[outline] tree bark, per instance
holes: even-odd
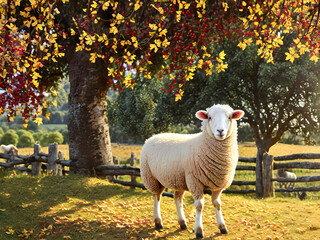
[[[69,118],[68,122],[69,140],[69,153],[71,162],[70,169],[71,172],[89,175],[94,175],[94,167],[106,164],[112,164],[111,143],[109,133],[108,120],[106,114],[106,96],[108,91],[107,76],[106,68],[103,68],[103,64],[96,63],[94,64],[89,61],[90,55],[84,52],[75,52],[69,60],[69,79],[70,83],[69,106]]]

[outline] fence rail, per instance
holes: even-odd
[[[41,152],[40,145],[36,144],[34,146],[34,153],[31,155],[22,156],[24,155],[14,155],[12,151],[10,154],[0,153],[0,158],[6,159],[6,162],[0,162],[0,167],[18,170],[22,172],[29,172],[35,176],[39,176],[41,173],[41,171],[44,167],[48,172],[52,172],[55,175],[62,175],[65,173],[64,166],[70,165],[70,161],[65,161],[62,152],[58,151],[58,144],[54,143],[49,145],[48,154]],[[31,164],[31,170],[29,167]],[[18,166],[23,165],[25,166]]]
[[[274,188],[274,182],[284,183],[285,182],[311,182],[320,181],[320,175],[312,176],[304,176],[293,179],[289,178],[273,177],[273,170],[282,169],[320,169],[320,162],[301,161],[303,159],[320,159],[320,153],[304,153],[302,154],[296,154],[280,156],[273,156],[265,154],[263,158],[263,174],[262,178],[263,186],[263,196],[274,196],[274,192],[295,192],[320,191],[320,187],[313,187],[281,188]],[[48,154],[41,152],[39,145],[35,144],[34,149],[34,154],[26,156],[0,153],[0,158],[8,160],[5,162],[0,162],[0,167],[8,168],[28,172],[36,176],[40,175],[42,164],[46,164],[47,170],[57,174],[61,175],[65,172],[64,167],[69,167],[71,163],[71,160],[65,160],[63,156],[62,152],[58,152],[57,144],[50,144]],[[136,155],[132,152],[131,155],[130,166],[124,165],[118,165],[119,163],[118,159],[114,157],[114,165],[102,165],[95,168],[96,174],[99,176],[108,176],[110,181],[134,188],[137,187],[145,189],[144,184],[136,182],[136,177],[140,177],[140,168],[133,166],[135,165]],[[231,185],[244,186],[255,186],[257,181],[233,181]],[[224,193],[242,193],[240,194],[255,193],[254,189],[239,190],[229,189],[225,189]],[[236,168],[237,171],[256,171],[256,166],[238,165]],[[248,163],[256,163],[256,158],[239,157],[238,161]],[[130,182],[115,178],[122,175],[128,175],[132,177]],[[163,195],[173,197],[172,193],[165,192]],[[289,160],[299,160],[299,161],[283,162]],[[210,191],[206,189],[205,193],[210,193]],[[32,166],[30,170],[30,165]]]

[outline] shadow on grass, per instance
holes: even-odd
[[[104,219],[99,212],[98,204],[103,205],[100,210],[110,218],[110,227],[113,227],[112,222],[113,221],[112,208],[108,208],[108,204],[112,205],[112,201],[120,201],[131,200],[137,198],[150,196],[149,194],[140,190],[133,190],[129,188],[111,184],[106,180],[91,178],[75,175],[70,175],[66,177],[52,176],[46,176],[38,178],[27,176],[13,176],[2,178],[0,180],[0,239],[16,239],[17,236],[22,236],[25,231],[32,229],[31,239],[38,239],[42,230],[51,225],[56,229],[50,232],[48,239],[58,233],[58,229],[63,230],[68,226],[71,230],[70,235],[75,235],[80,225],[83,234],[88,235],[85,239],[95,239],[96,235],[85,230],[86,226],[96,226],[94,230],[100,233],[109,225],[108,218]],[[65,217],[63,224],[59,224],[60,217]],[[93,219],[98,216],[100,217],[97,222]],[[13,229],[14,233],[10,234],[9,229]],[[108,202],[103,202],[109,199],[112,199]],[[115,223],[114,228],[118,227]],[[78,220],[74,218],[78,216]]]

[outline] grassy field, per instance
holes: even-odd
[[[191,195],[186,193],[185,200],[185,212],[188,224],[188,230],[181,231],[176,220],[176,213],[173,199],[162,197],[162,214],[164,225],[164,229],[160,231],[154,229],[152,221],[152,211],[153,203],[151,195],[146,191],[137,189],[135,190],[110,183],[106,180],[102,179],[71,175],[67,177],[47,176],[36,178],[25,176],[10,175],[0,179],[1,190],[0,195],[0,239],[99,239],[194,239],[193,229],[195,212]],[[222,199],[222,207],[229,233],[225,236],[220,235],[217,227],[215,214],[208,195],[206,195],[203,222],[206,239],[294,239],[299,240],[306,239],[311,240],[320,238],[320,224],[319,220],[320,206],[319,201],[312,201],[308,200],[302,201],[296,198],[272,198],[260,200],[253,197],[223,194]]]
[[[39,178],[18,175],[13,172],[6,172],[0,169],[0,239],[103,239],[194,239],[193,229],[195,212],[192,197],[188,192],[185,197],[185,209],[188,225],[188,230],[181,231],[176,220],[176,212],[173,199],[164,197],[162,203],[162,213],[164,225],[164,229],[160,231],[154,229],[152,221],[153,201],[149,192],[138,189],[132,189],[110,183],[105,179],[91,178],[80,176],[70,175],[66,177],[50,176],[43,176]],[[208,195],[206,196],[203,220],[206,239],[286,239],[307,240],[320,239],[320,194],[308,194],[309,198],[303,201],[293,197],[284,197],[281,193],[274,198],[264,199],[256,199],[254,194],[245,196],[230,194],[222,194],[222,207],[229,233],[225,236],[220,235],[217,227],[215,214]],[[282,144],[278,144],[270,151],[274,156],[306,152],[320,152],[320,146],[297,146]],[[131,152],[135,152],[139,158],[142,146],[113,144],[113,154],[123,162],[130,158]],[[239,155],[245,157],[255,157],[255,146],[251,143],[239,144]],[[238,171],[236,177],[240,179],[253,177],[248,173]],[[68,148],[65,144],[58,147],[68,159]],[[19,153],[23,155],[32,154],[33,149],[21,149]],[[48,152],[47,148],[43,148],[42,152]],[[319,171],[315,174],[319,175]]]

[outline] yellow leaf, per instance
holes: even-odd
[[[82,51],[84,49],[84,45],[83,44],[79,44],[77,43],[76,49],[76,53],[78,51]]]
[[[47,113],[46,116],[47,119],[50,120],[50,117],[51,113]]]
[[[93,3],[91,5],[92,8],[95,9],[98,7],[98,3],[95,1],[93,1]]]
[[[247,45],[247,44],[241,41],[237,46],[241,48],[243,50],[245,50]]]
[[[109,2],[111,1],[108,1],[103,4],[102,9],[103,11],[107,10],[111,3]]]
[[[186,76],[186,81],[192,80],[194,78],[194,74],[195,73],[191,72]]]
[[[219,73],[223,71],[224,72],[226,71],[224,70],[228,68],[228,64],[219,63],[216,67],[217,72]]]
[[[110,28],[109,31],[110,33],[117,34],[118,32],[118,31],[117,27],[114,26]]]
[[[76,33],[71,27],[71,36],[74,36]]]
[[[226,53],[225,55],[224,51],[223,51],[219,53],[219,58],[221,59],[225,59]]]
[[[138,0],[137,0],[134,6],[134,11],[136,11],[141,7],[142,3],[143,2],[141,2]]]
[[[39,84],[39,82],[37,80],[33,79],[32,82],[35,87],[38,88]]]
[[[162,15],[164,12],[163,8],[161,7],[157,7],[153,4],[149,4],[154,8]]]
[[[120,21],[121,22],[124,20],[124,16],[118,13],[116,17],[116,19]]]
[[[91,56],[89,60],[91,61],[89,62],[95,63],[97,57],[97,53],[90,53]]]
[[[163,47],[167,47],[171,44],[170,43],[166,37],[164,41],[162,41],[162,45]]]
[[[284,60],[287,60],[291,62],[292,64],[293,62],[295,59],[295,58],[299,58],[299,56],[296,52],[294,48],[289,48],[289,54],[288,52],[284,53],[286,54],[286,59]]]
[[[181,15],[182,11],[176,11],[177,16],[176,17],[177,22],[180,22],[181,18]]]
[[[14,230],[10,228],[9,228],[7,232],[6,233],[6,234],[11,235],[13,235],[15,232],[15,230]]]
[[[150,48],[151,52],[153,49],[155,53],[158,51],[158,46],[157,48],[156,44],[150,44]]]
[[[151,30],[156,31],[158,28],[156,24],[151,24],[150,22],[149,26]]]
[[[152,79],[151,75],[148,71],[148,73],[146,73],[145,72],[144,77],[148,79]]]
[[[42,104],[43,107],[46,108],[47,108],[47,104],[45,100]]]
[[[42,124],[43,119],[38,117],[34,119],[34,122],[39,125]]]
[[[314,54],[314,55],[311,56],[310,60],[316,62],[317,63],[319,59],[319,57],[318,56]]]
[[[175,96],[175,101],[177,101],[181,100],[184,92],[182,89],[179,89],[179,93],[176,93]]]
[[[115,76],[114,69],[115,68],[107,68],[108,70],[108,76],[110,76],[114,77]]]

